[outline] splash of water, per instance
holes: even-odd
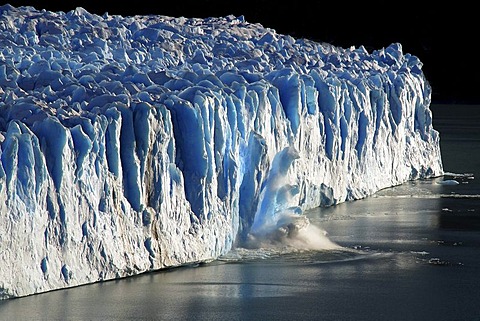
[[[342,247],[336,244],[327,237],[327,232],[317,226],[313,225],[303,213],[302,209],[298,205],[290,206],[299,192],[298,186],[289,184],[287,178],[288,171],[292,163],[299,158],[298,152],[292,147],[286,147],[276,155],[273,161],[265,184],[261,193],[259,203],[251,229],[247,238],[246,247],[251,248],[257,248],[286,246],[298,249],[313,250],[322,250],[341,249]]]

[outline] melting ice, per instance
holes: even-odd
[[[422,62],[415,56],[404,52],[398,43],[369,52],[363,47],[343,48],[277,33],[272,29],[232,16],[202,19],[154,15],[126,17],[106,14],[100,16],[79,8],[66,12],[51,12],[34,7],[0,6],[0,269],[0,298],[8,298],[133,275],[158,269],[214,259],[239,246],[284,242],[307,248],[327,248],[333,246],[320,228],[314,226],[302,215],[304,210],[361,198],[384,188],[414,179],[438,176],[443,172],[437,131],[432,127],[431,88],[422,71]]]

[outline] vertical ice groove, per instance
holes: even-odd
[[[108,124],[105,135],[106,155],[109,170],[117,177],[119,177],[121,172],[120,149],[120,143],[121,117],[121,113],[114,106],[106,110],[105,115],[107,118]]]
[[[34,123],[33,130],[38,137],[45,156],[47,167],[56,189],[59,191],[62,183],[64,170],[65,153],[67,148],[69,148],[68,143],[70,135],[67,133],[67,129],[55,118],[49,117],[43,121]]]
[[[152,129],[149,122],[149,118],[151,117],[151,105],[145,102],[141,102],[133,105],[133,124],[135,140],[135,153],[137,156],[139,163],[139,179],[140,195],[141,199],[144,199],[145,189],[145,176],[148,175],[145,171],[149,170],[148,165],[148,157],[151,153],[150,146],[152,138],[149,136],[154,136],[154,129]]]
[[[70,131],[73,139],[74,147],[77,152],[76,161],[76,170],[77,168],[76,176],[80,179],[83,175],[82,169],[85,158],[90,152],[92,149],[92,142],[88,136],[83,132],[81,125],[77,125],[70,129]]]
[[[204,149],[206,157],[206,173],[205,177],[206,179],[204,184],[210,184],[212,183],[214,167],[214,144],[213,140],[214,130],[214,110],[216,107],[215,99],[209,94],[197,92],[194,98],[194,104],[198,109],[200,113],[201,117],[203,121],[203,140],[205,145]]]
[[[215,159],[215,166],[217,178],[217,194],[219,198],[224,199],[229,192],[229,179],[228,175],[229,171],[229,160],[228,158],[230,151],[227,150],[227,140],[230,133],[226,118],[224,106],[222,106],[218,100],[219,108],[214,108],[214,138],[213,136],[214,146],[213,150]]]
[[[369,122],[367,117],[365,113],[363,111],[359,114],[358,123],[358,139],[356,143],[355,148],[356,149],[358,154],[358,158],[361,159],[364,151],[365,142],[367,138],[367,135],[369,126]]]
[[[18,136],[20,133],[20,128],[16,122],[11,122],[9,126],[5,140],[2,145],[2,152],[1,156],[2,166],[5,173],[6,183],[7,189],[12,195],[16,184],[17,167],[18,159],[18,151],[19,147],[18,140]]]
[[[302,101],[301,90],[303,82],[302,82],[297,73],[279,76],[273,80],[273,84],[279,88],[280,99],[286,115],[290,122],[293,133],[297,134],[300,123],[300,118],[301,108],[303,104]]]
[[[136,152],[136,146],[134,129],[132,108],[123,106],[119,108],[122,116],[121,118],[120,145],[120,158],[123,172],[124,190],[125,196],[134,210],[140,210],[142,206],[141,199],[141,188],[139,162]]]
[[[145,162],[143,185],[144,185],[146,202],[149,207],[159,210],[164,200],[164,194],[167,189],[165,185],[164,178],[169,163],[174,161],[174,152],[169,150],[172,139],[171,125],[168,112],[163,105],[151,106],[149,120],[151,129],[148,149]]]
[[[404,97],[402,97],[405,93],[405,77],[402,73],[395,78],[393,83],[389,89],[388,97],[392,121],[392,128],[394,132],[399,125],[403,117],[402,112],[403,112],[401,99]]]
[[[193,105],[188,101],[176,99],[171,106],[167,106],[172,113],[173,127],[178,155],[176,158],[178,166],[182,172],[185,180],[185,185],[184,185],[186,196],[190,203],[193,211],[200,218],[204,213],[204,188],[203,183],[207,175],[208,167],[208,160],[204,137],[204,121],[198,105]]]
[[[305,103],[309,114],[314,115],[318,112],[318,97],[319,93],[315,86],[315,83],[314,78],[308,75],[303,75],[302,78],[304,84],[303,89],[304,87]]]

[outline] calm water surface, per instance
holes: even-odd
[[[447,176],[429,180],[417,181],[381,191],[372,197],[327,208],[316,209],[306,213],[312,223],[326,231],[330,240],[342,246],[339,250],[314,251],[264,250],[238,250],[212,263],[172,269],[131,278],[68,289],[0,302],[0,320],[480,320],[480,183],[477,177],[480,167],[480,106],[433,105],[434,127],[440,131],[442,155]],[[458,185],[441,184],[445,180],[456,180]]]

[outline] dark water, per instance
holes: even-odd
[[[432,106],[435,127],[440,131],[442,154],[445,169],[450,175],[430,180],[417,181],[381,191],[374,196],[328,208],[315,209],[307,213],[311,223],[327,231],[329,239],[341,245],[342,249],[318,251],[291,251],[283,248],[258,250],[238,250],[215,262],[192,267],[183,267],[126,279],[68,289],[0,302],[0,320],[480,320],[480,182],[476,176],[480,170],[480,106]],[[441,184],[445,180],[455,180],[459,184],[453,185]]]

